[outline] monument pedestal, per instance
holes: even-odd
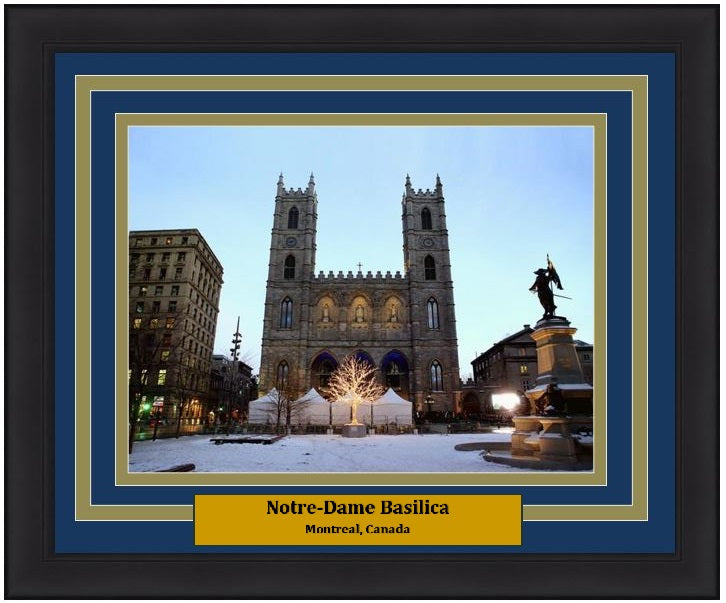
[[[343,425],[342,432],[342,437],[353,438],[359,438],[366,437],[366,432],[367,430],[366,425],[361,423],[362,424],[347,424]]]
[[[530,413],[534,415],[555,414],[560,415],[579,415],[592,416],[593,410],[592,402],[593,388],[585,380],[572,336],[576,333],[577,329],[571,327],[566,318],[554,316],[537,322],[531,336],[536,343],[538,368],[538,374],[535,387],[526,391],[525,395],[530,403]],[[548,405],[552,407],[549,412],[545,412]]]
[[[572,336],[576,331],[564,317],[553,316],[539,320],[531,335],[537,346],[538,373],[535,387],[525,392],[530,406],[530,415],[513,417],[515,428],[511,438],[511,454],[499,454],[489,451],[485,457],[489,461],[527,468],[559,470],[592,469],[592,447],[584,448],[571,433],[583,427],[592,432],[593,387],[585,381]]]

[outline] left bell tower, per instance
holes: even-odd
[[[310,288],[315,266],[317,217],[317,200],[313,173],[305,189],[286,189],[281,173],[277,185],[270,249],[263,328],[260,371],[260,393],[265,392],[280,385],[279,381],[283,377],[304,387],[304,369],[303,365],[310,324]]]

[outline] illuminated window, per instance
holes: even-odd
[[[427,305],[427,324],[429,329],[439,329],[439,322],[438,303],[433,297],[428,300]]]
[[[297,208],[295,206],[289,210],[288,219],[288,228],[293,229],[297,229],[298,227],[299,212]]]
[[[166,369],[160,369],[158,373],[157,385],[164,385],[166,380],[166,373],[167,373]]]
[[[521,364],[519,368],[520,372],[520,374],[524,375],[528,374],[528,366],[525,364]]]
[[[143,384],[147,384],[148,372],[146,369],[142,369],[141,374],[140,382]]]
[[[281,307],[280,328],[292,328],[293,305],[292,300],[287,296],[282,302]]]
[[[165,244],[167,245],[171,245],[173,241],[173,238],[171,237],[167,237],[165,240]]]
[[[166,350],[161,352],[161,361],[164,362],[168,361],[168,360],[170,356],[170,351]]]
[[[425,280],[436,280],[436,273],[435,262],[432,256],[428,255],[425,259],[424,262],[425,276]]]
[[[173,329],[175,325],[175,318],[171,317],[168,317],[166,321],[166,328],[169,329]]]
[[[431,365],[430,369],[431,385],[431,391],[443,391],[442,368],[440,364],[437,360],[434,360]]]
[[[142,319],[140,318],[135,318],[133,321],[133,327],[134,329],[138,329],[141,327]]]
[[[294,256],[290,255],[285,259],[284,268],[284,279],[290,279],[294,278],[295,274],[295,260]]]
[[[141,286],[139,289],[139,296],[146,296],[148,288],[146,287],[148,286]]]
[[[421,216],[422,228],[424,230],[431,230],[432,228],[431,212],[428,208],[424,208],[421,212]]]
[[[154,318],[150,320],[149,324],[149,328],[154,329],[158,328],[159,323],[159,319],[158,318]]]

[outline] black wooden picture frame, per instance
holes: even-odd
[[[5,397],[5,598],[529,598],[718,598],[718,301],[718,5],[629,7],[539,6],[380,7],[62,6],[5,6],[6,88],[5,324],[6,328]],[[54,552],[54,493],[71,485],[54,482],[54,88],[53,57],[56,52],[672,52],[677,56],[677,103],[676,328],[677,480],[677,550],[675,554],[482,555],[464,554],[241,555],[59,554]],[[351,571],[361,578],[353,587],[347,580]],[[566,582],[549,579],[566,575]]]

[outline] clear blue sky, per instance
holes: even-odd
[[[533,270],[545,266],[547,252],[555,264],[567,295],[574,301],[559,300],[557,313],[566,316],[579,331],[574,337],[593,343],[593,129],[584,127],[132,127],[129,137],[129,222],[131,230],[198,228],[225,268],[214,352],[227,354],[239,314],[243,355],[256,371],[259,366],[264,300],[276,183],[281,171],[287,187],[304,188],[314,171],[318,198],[317,271],[355,270],[360,261],[364,271],[403,270],[400,202],[407,172],[415,188],[433,188],[438,172],[444,189],[450,246],[461,373],[464,378],[471,372],[471,361],[495,342],[538,320],[543,312],[535,294],[527,292],[534,280]]]

